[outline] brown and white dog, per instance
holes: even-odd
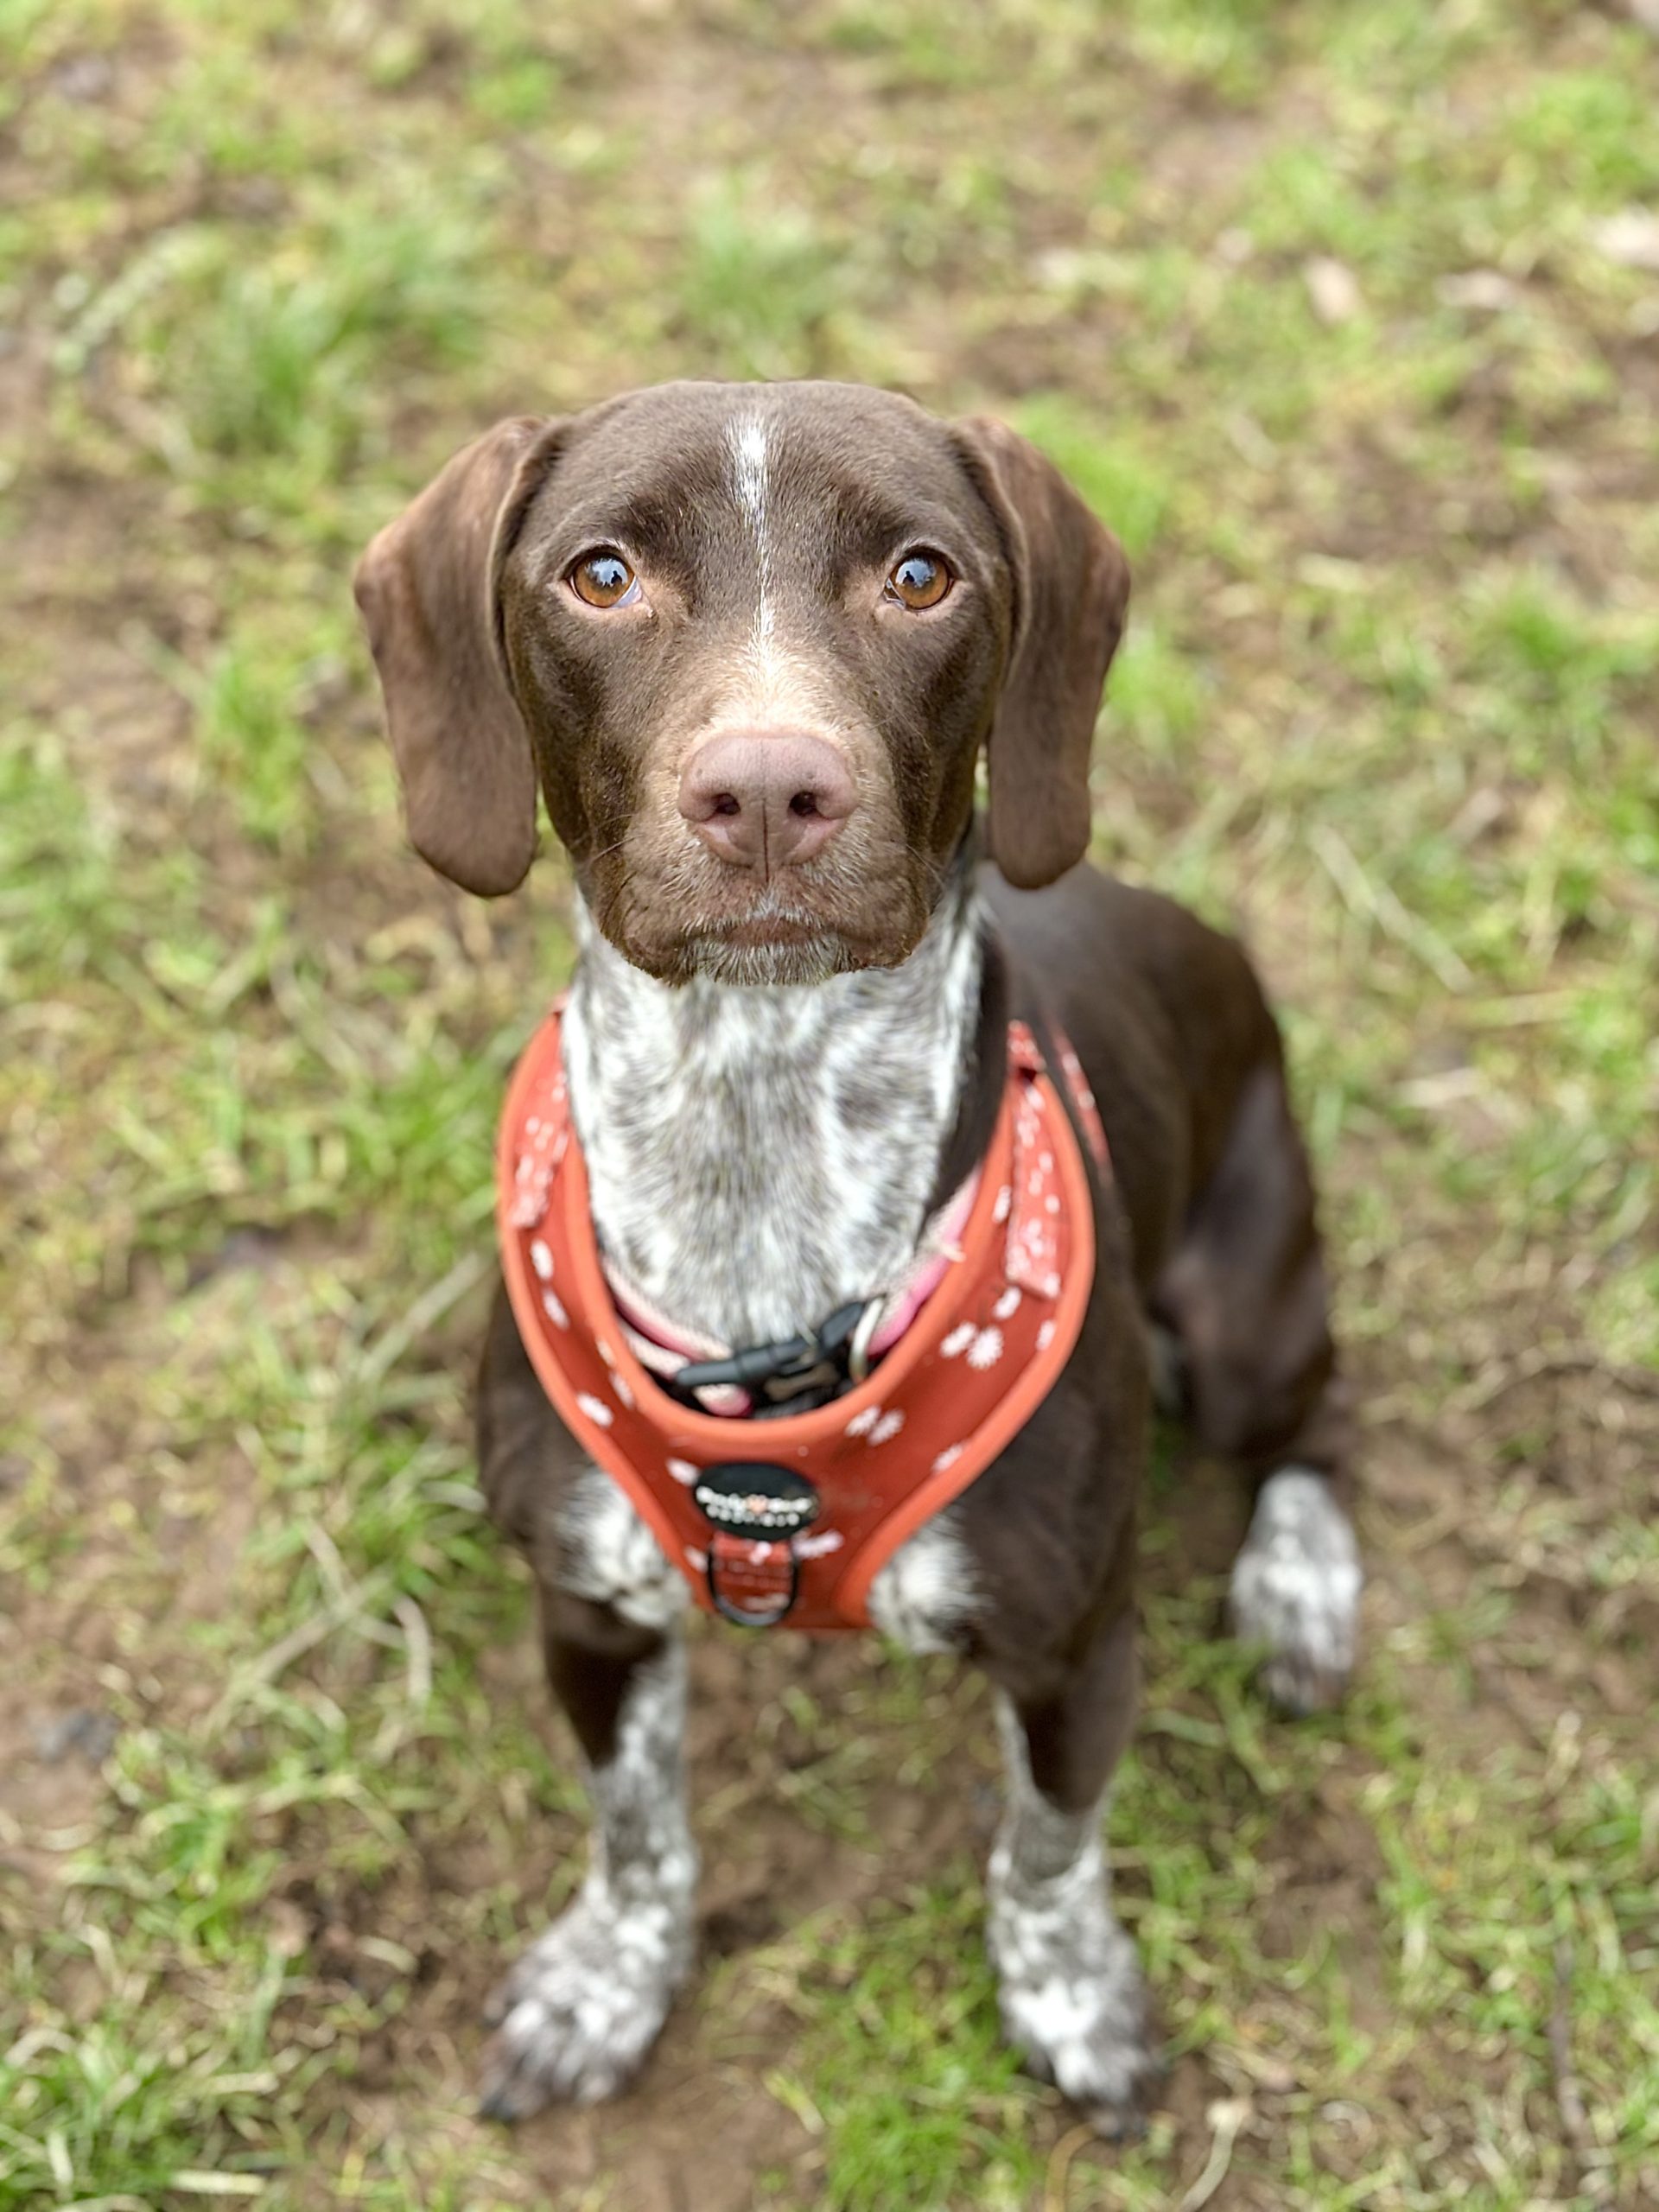
[[[681,384],[632,394],[567,420],[508,420],[462,452],[367,550],[358,577],[416,847],[448,878],[484,896],[511,892],[532,861],[538,788],[576,872],[581,952],[563,1024],[564,1061],[600,1251],[644,1300],[689,1335],[734,1347],[777,1340],[905,1275],[931,1218],[982,1155],[1001,1095],[1009,1020],[1063,1023],[1100,1103],[1114,1176],[1094,1192],[1096,1268],[1079,1340],[1058,1382],[1007,1449],[880,1570],[868,1617],[911,1649],[959,1650],[987,1671],[998,1694],[1009,1803],[989,1866],[989,1941],[1007,2034],[1031,2063],[1110,2131],[1131,2120],[1150,2062],[1135,1955],[1111,1912],[1101,1839],[1103,1799],[1135,1707],[1135,1536],[1155,1347],[1203,1446],[1237,1461],[1255,1502],[1230,1589],[1236,1630],[1264,1648],[1268,1692],[1295,1711],[1338,1696],[1352,1668],[1360,1576],[1348,1510],[1350,1424],[1336,1376],[1312,1189],[1273,1020],[1242,951],[1172,904],[1080,866],[1091,831],[1088,763],[1103,680],[1120,636],[1129,587],[1122,550],[1041,455],[995,422],[943,423],[891,394],[815,383],[767,386]],[[512,1970],[495,2002],[484,2101],[500,2117],[613,2094],[640,2065],[692,1963],[696,1867],[682,1770],[683,1582],[621,1491],[575,1443],[537,1381],[506,1301],[499,1300],[483,1357],[478,1423],[483,1488],[537,1577],[548,1678],[585,1752],[598,1829],[582,1893]],[[987,755],[985,867],[976,856],[975,780]]]

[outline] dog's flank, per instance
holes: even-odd
[[[978,1012],[983,919],[968,867],[954,870],[920,946],[902,965],[839,975],[821,984],[741,988],[700,976],[681,988],[659,983],[627,963],[581,912],[581,954],[563,1032],[573,1115],[588,1166],[593,1217],[601,1249],[623,1279],[673,1324],[732,1345],[784,1338],[895,1281],[916,1255],[954,1122]]]

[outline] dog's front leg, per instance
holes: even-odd
[[[988,1939],[1005,2033],[1039,2077],[1052,2081],[1107,2134],[1120,2135],[1138,2124],[1140,2092],[1154,2067],[1147,2043],[1142,1984],[1133,1943],[1113,1916],[1102,1836],[1107,1781],[1128,1732],[1134,1701],[1133,1620],[1127,1613],[1096,1638],[1078,1669],[1054,1694],[1019,1700],[1002,1691],[997,1700],[1007,1775],[1007,1806],[988,1867]]]
[[[556,2098],[588,2103],[613,2094],[632,2077],[655,2039],[692,1962],[697,1858],[686,1814],[683,1747],[686,1675],[684,1645],[677,1631],[641,1629],[615,1609],[561,1592],[543,1592],[544,1645],[549,1680],[582,1742],[595,1816],[590,1866],[576,1898],[518,1961],[492,1999],[486,2017],[498,2027],[486,2058],[481,2100],[487,2115],[518,2120]]]

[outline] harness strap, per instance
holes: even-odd
[[[802,1412],[787,1403],[761,1417],[732,1419],[706,1409],[702,1381],[738,1391],[766,1379],[743,1363],[823,1349],[817,1339],[734,1355],[677,1398],[646,1363],[602,1266],[589,1211],[585,1162],[570,1123],[556,1011],[531,1040],[509,1090],[498,1153],[503,1270],[521,1336],[539,1379],[572,1436],[618,1482],[703,1606],[742,1624],[825,1630],[865,1626],[873,1579],[905,1539],[963,1490],[1014,1438],[1057,1382],[1078,1338],[1093,1278],[1095,1199],[1077,1131],[1104,1162],[1103,1131],[1075,1055],[1062,1038],[1048,1061],[1023,1023],[1009,1025],[1007,1078],[996,1125],[961,1226],[926,1296],[877,1364],[844,1389]],[[1060,1082],[1071,1096],[1077,1127],[1062,1104]]]

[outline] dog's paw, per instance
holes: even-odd
[[[676,1993],[688,1973],[692,1952],[689,1916],[662,1903],[628,1909],[584,1894],[521,1956],[486,2005],[486,2022],[497,2029],[486,2056],[480,2103],[486,2118],[520,2121],[554,2101],[590,2104],[617,2094],[636,2074],[663,2026]]]
[[[1112,1942],[1103,1956],[1098,1942],[1083,1947],[1088,1956],[1067,1962],[1051,1956],[1033,1973],[1031,1964],[1010,1958],[999,1961],[998,1996],[1004,2035],[1037,2078],[1052,2082],[1077,2107],[1103,2137],[1116,2140],[1140,2133],[1144,2126],[1142,2099],[1160,2070],[1148,2038],[1146,2000],[1130,1939],[1114,1927]]]
[[[1006,1834],[994,1852],[988,1874],[988,1945],[996,1974],[999,2006],[1005,2036],[1036,2077],[1052,2082],[1084,2111],[1101,2134],[1116,2138],[1139,2132],[1142,2092],[1158,2070],[1148,2037],[1145,1993],[1134,1945],[1110,1912],[1100,1844],[1094,1837],[1070,1864],[1052,1872],[1021,1868]]]
[[[1344,1694],[1355,1661],[1362,1575],[1354,1535],[1346,1514],[1319,1474],[1294,1467],[1280,1470],[1263,1484],[1246,1541],[1232,1568],[1230,1604],[1233,1629],[1240,1639],[1267,1649],[1260,1678],[1266,1694],[1282,1709],[1299,1716],[1333,1705]]]

